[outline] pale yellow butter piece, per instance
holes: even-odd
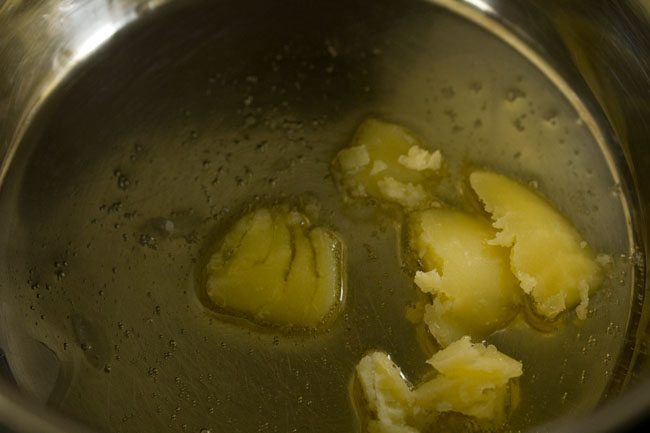
[[[371,414],[368,427],[369,433],[414,433],[418,431],[411,426],[413,416],[414,400],[410,387],[399,368],[394,364],[388,355],[382,352],[375,352],[362,358],[356,368],[357,375],[368,410]]]
[[[486,211],[492,215],[494,226],[499,231],[491,243],[510,248],[510,264],[513,274],[519,279],[522,290],[531,296],[537,313],[552,320],[564,310],[576,308],[576,314],[581,319],[586,318],[589,294],[598,288],[602,279],[602,270],[597,261],[593,252],[570,222],[559,213],[543,198],[528,188],[502,175],[490,172],[478,171],[471,174],[470,179],[471,186],[485,206]]]
[[[240,313],[260,322],[291,326],[312,327],[318,326],[334,308],[341,297],[343,286],[342,244],[333,232],[321,227],[312,227],[306,217],[299,213],[278,207],[269,209],[260,209],[243,216],[225,237],[220,247],[211,257],[206,268],[207,276],[207,294],[214,303],[228,312]]]
[[[466,336],[454,342],[445,349],[435,354],[428,362],[435,370],[435,376],[413,389],[400,370],[385,352],[375,352],[362,358],[356,367],[357,375],[370,416],[368,432],[395,433],[416,433],[423,430],[428,431],[440,412],[455,412],[479,419],[498,422],[502,421],[509,407],[509,401],[511,381],[522,375],[522,367],[521,363],[497,351],[495,347],[471,343],[470,337]]]
[[[430,195],[425,191],[421,184],[404,183],[397,180],[392,177],[388,176],[376,182],[383,197],[388,200],[399,204],[408,208],[414,208],[430,199]]]
[[[453,411],[480,419],[502,421],[509,406],[509,385],[512,380],[522,375],[523,371],[521,363],[500,352],[492,345],[472,344],[469,336],[464,336],[433,356],[428,362],[437,371],[438,375],[418,386],[414,391],[415,405],[426,409],[433,408],[439,412]]]
[[[407,155],[399,155],[398,162],[407,168],[418,171],[429,170],[440,170],[442,163],[442,157],[440,151],[430,152],[414,144],[408,151]]]
[[[443,347],[465,335],[469,335],[474,339],[480,340],[506,325],[516,315],[519,302],[519,290],[517,281],[509,270],[508,249],[491,245],[487,242],[494,237],[495,231],[487,221],[457,210],[440,208],[414,212],[409,219],[408,224],[410,248],[417,254],[424,271],[417,271],[414,280],[420,290],[433,296],[432,303],[425,306],[424,320],[432,334]]]
[[[370,161],[370,157],[366,146],[364,145],[350,147],[339,153],[338,160],[342,170],[348,173],[354,174],[358,172],[368,165]]]
[[[339,152],[333,162],[333,172],[340,186],[347,195],[353,198],[372,197],[380,200],[398,204],[407,208],[423,207],[433,199],[431,193],[434,179],[442,164],[442,157],[439,151],[430,152],[424,148],[422,142],[410,130],[398,125],[371,118],[363,122],[357,130],[350,145]]]

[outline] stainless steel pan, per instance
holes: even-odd
[[[550,337],[536,340],[522,329],[512,349],[528,355],[522,393],[528,404],[513,420],[513,428],[534,431],[621,431],[649,413],[650,393],[647,359],[648,284],[645,273],[650,197],[650,8],[648,1],[471,0],[387,1],[0,0],[0,342],[5,378],[0,387],[0,424],[17,431],[52,432],[97,429],[107,431],[354,431],[358,428],[346,394],[351,367],[366,349],[387,346],[402,356],[405,370],[417,376],[419,349],[411,325],[402,320],[409,292],[387,288],[410,287],[394,256],[395,235],[386,219],[378,227],[342,204],[328,173],[328,163],[364,115],[381,115],[411,126],[451,155],[534,177],[601,250],[615,255],[615,266],[587,324],[569,323]],[[220,228],[250,203],[281,198],[320,209],[320,217],[341,232],[351,247],[349,304],[356,311],[324,335],[300,340],[221,324],[196,298],[196,274]],[[369,287],[387,289],[377,297]],[[338,389],[340,398],[322,397]],[[384,321],[398,324],[386,331]]]

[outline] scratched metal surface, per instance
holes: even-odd
[[[0,3],[0,52],[0,109],[2,250],[0,338],[15,379],[26,395],[103,431],[356,431],[358,427],[346,391],[353,367],[365,350],[387,349],[415,382],[424,371],[425,357],[403,312],[415,294],[399,261],[395,223],[373,211],[343,205],[328,175],[328,162],[364,115],[379,114],[407,124],[449,155],[457,180],[465,158],[537,180],[600,250],[627,257],[634,246],[643,254],[638,210],[623,159],[633,155],[641,202],[648,203],[646,125],[630,122],[647,112],[644,64],[630,65],[624,80],[640,83],[636,93],[607,78],[603,63],[616,56],[642,63],[614,46],[591,53],[583,49],[603,30],[621,36],[627,9],[593,8],[611,18],[596,29],[577,1],[571,7],[522,1],[509,8],[497,2],[438,2],[479,21],[491,15],[524,28],[542,50],[523,52],[559,59],[553,83],[507,45],[451,13],[422,2],[281,2],[121,1],[7,2]],[[350,275],[346,312],[325,334],[303,336],[262,333],[219,320],[195,299],[196,273],[210,243],[230,219],[257,197],[288,197],[303,203],[319,202],[321,222],[337,229],[348,243]],[[635,260],[618,260],[616,273],[595,302],[594,318],[582,327],[572,323],[556,335],[540,340],[523,325],[493,339],[524,360],[528,373],[521,386],[529,399],[512,425],[516,429],[564,415],[587,414],[608,392],[614,398],[624,382],[645,377],[626,374],[636,339],[640,306],[644,287],[638,254]],[[10,424],[28,431],[57,431],[63,421],[49,414],[41,416],[4,385],[0,410]],[[639,51],[645,48],[643,34],[627,33]],[[577,123],[576,103],[592,123]],[[449,182],[441,191],[451,198],[456,184]],[[160,229],[163,220],[173,221],[173,233]],[[611,95],[629,95],[624,105]],[[638,225],[626,224],[629,211]]]

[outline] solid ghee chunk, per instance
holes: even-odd
[[[424,408],[434,408],[439,412],[452,411],[480,419],[499,421],[503,420],[509,405],[509,382],[523,374],[522,363],[515,360],[500,352],[492,345],[472,344],[469,336],[464,336],[433,356],[427,361],[439,374],[432,379],[421,384],[414,392],[415,404]]]
[[[312,227],[306,217],[299,213],[281,207],[259,209],[242,217],[225,237],[220,247],[211,257],[207,266],[207,294],[216,305],[229,312],[239,313],[260,322],[282,325],[306,327],[317,327],[334,308],[341,297],[343,280],[342,259],[342,246],[337,236],[331,231],[321,227]]]
[[[493,346],[486,347],[481,344],[472,344],[469,335],[454,342],[445,349],[435,354],[428,362],[435,370],[434,377],[425,381],[415,388],[411,387],[398,367],[394,364],[386,353],[375,352],[364,357],[357,365],[357,376],[369,414],[367,431],[373,433],[414,433],[429,429],[436,421],[436,416],[443,412],[454,412],[490,422],[502,422],[510,406],[510,393],[511,381],[522,375],[522,367],[521,363],[501,353]]]
[[[506,325],[516,315],[520,292],[516,280],[510,271],[507,249],[487,243],[495,236],[495,231],[487,221],[457,210],[440,208],[415,212],[410,217],[408,225],[410,247],[417,255],[425,272],[417,270],[414,281],[421,290],[434,296],[432,303],[425,306],[424,319],[431,333],[443,347],[465,335],[481,340]]]
[[[544,199],[534,192],[513,180],[497,173],[478,171],[471,174],[470,181],[472,187],[491,215],[498,233],[490,243],[511,248],[510,257],[511,270],[518,279],[524,292],[531,296],[537,313],[547,318],[552,319],[565,310],[576,307],[577,316],[581,319],[586,318],[589,294],[599,287],[602,277],[602,271],[595,258],[593,252],[574,227]]]
[[[362,358],[356,368],[358,379],[362,389],[367,408],[371,415],[367,429],[371,433],[387,433],[392,432],[415,433],[419,431],[411,426],[417,422],[413,419],[414,398],[410,387],[399,368],[393,362],[387,354],[382,352],[374,352]]]
[[[425,149],[421,141],[409,130],[401,126],[371,118],[363,122],[357,130],[350,145],[339,152],[333,162],[334,174],[342,188],[349,197],[355,198],[370,197],[398,204],[407,208],[417,208],[431,201],[431,181],[441,167],[442,159],[439,151],[431,152]]]

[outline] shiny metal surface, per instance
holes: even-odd
[[[629,272],[623,275],[629,297],[603,299],[601,308],[625,328],[609,335],[607,324],[594,324],[563,346],[568,353],[590,335],[598,336],[598,347],[586,358],[569,353],[567,381],[579,378],[578,363],[591,372],[588,386],[576,393],[575,410],[558,411],[562,419],[532,416],[533,431],[613,431],[650,409],[647,282],[644,273],[647,260],[650,199],[650,17],[648,1],[471,0],[311,2],[138,0],[0,1],[0,150],[2,275],[0,279],[0,348],[8,352],[9,366],[24,395],[19,395],[9,383],[0,385],[0,422],[18,431],[82,431],[45,402],[99,429],[119,431],[198,431],[210,422],[210,407],[222,417],[210,378],[194,372],[223,355],[208,338],[214,325],[191,301],[192,259],[199,261],[204,246],[194,238],[213,237],[214,226],[230,214],[223,208],[244,206],[241,196],[266,195],[272,182],[279,191],[323,191],[328,208],[338,210],[335,192],[308,176],[320,171],[368,106],[406,122],[427,110],[413,101],[432,78],[458,83],[478,77],[486,88],[506,89],[510,82],[499,70],[452,72],[468,58],[453,59],[454,48],[480,58],[486,46],[505,62],[512,56],[486,36],[485,46],[470,48],[482,35],[463,30],[461,19],[441,10],[446,9],[490,30],[536,66],[516,66],[548,79],[559,90],[531,85],[530,96],[563,94],[585,122],[605,155],[595,191],[608,189],[608,169],[627,196],[622,204],[601,194],[587,199],[585,206],[602,203],[595,216],[572,215],[584,226],[603,233],[602,245],[620,254],[636,247]],[[568,209],[583,184],[557,169],[546,187],[560,194],[570,181],[563,205]],[[321,353],[307,342],[305,347],[317,355],[289,359],[311,374],[342,373],[336,361],[315,367]],[[236,343],[244,335],[225,327],[217,338],[247,363],[246,346]],[[433,139],[455,139],[442,132],[443,122],[429,119],[413,126],[428,132]],[[345,423],[326,414],[350,410],[331,402],[320,413],[340,432]],[[173,221],[178,232],[166,239],[155,224],[160,217]],[[600,359],[619,343],[623,345],[615,367]],[[111,382],[131,381],[130,390],[110,396]],[[564,164],[561,149],[549,149],[548,165]],[[190,292],[188,297],[156,290],[175,286]],[[522,168],[533,174],[545,172],[531,159]],[[406,356],[412,337],[394,345]],[[303,385],[301,378],[282,382],[290,390]],[[621,232],[612,226],[628,217],[632,223]],[[359,327],[353,339],[371,330],[372,321]],[[431,59],[421,54],[434,49],[447,54]],[[275,399],[276,390],[260,388],[260,395]],[[365,348],[351,345],[350,361]],[[602,217],[613,227],[599,226],[595,217]],[[358,303],[381,307],[359,295]],[[261,378],[251,377],[251,391],[261,382]],[[242,432],[264,427],[243,424]],[[141,237],[154,233],[157,245]],[[404,284],[398,277],[382,284]],[[261,361],[273,360],[272,354],[261,354]],[[219,165],[228,166],[219,181]],[[303,165],[292,165],[310,152]],[[330,344],[340,344],[334,330]],[[375,345],[390,343],[375,336]],[[406,369],[418,370],[405,359]],[[495,137],[509,137],[495,129]]]

